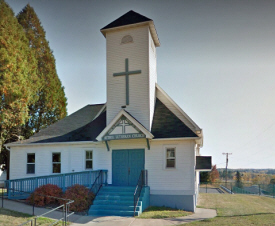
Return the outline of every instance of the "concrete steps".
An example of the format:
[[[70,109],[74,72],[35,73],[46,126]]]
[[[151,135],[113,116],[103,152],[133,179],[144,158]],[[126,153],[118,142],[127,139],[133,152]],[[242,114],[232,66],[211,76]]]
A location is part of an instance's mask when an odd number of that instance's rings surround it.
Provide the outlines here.
[[[101,188],[100,192],[99,192],[94,201],[88,212],[88,215],[93,216],[134,216],[134,196],[135,187],[128,187],[110,186],[106,186]],[[145,187],[142,191],[140,197],[136,210],[135,214],[136,216],[142,213],[143,210],[149,206],[149,187]]]

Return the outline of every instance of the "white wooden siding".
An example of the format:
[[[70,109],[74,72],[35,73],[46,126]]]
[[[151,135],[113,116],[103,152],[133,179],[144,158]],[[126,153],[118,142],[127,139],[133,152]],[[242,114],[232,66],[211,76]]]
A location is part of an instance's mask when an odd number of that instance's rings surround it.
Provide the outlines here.
[[[48,175],[53,175],[52,170],[52,153],[57,152],[61,152],[61,173],[66,173],[84,171],[85,169],[85,150],[93,150],[93,170],[102,169],[107,169],[109,174],[111,171],[111,153],[107,151],[107,150],[104,144],[92,146],[93,145],[76,145],[70,146],[66,145],[50,146],[52,145],[47,146],[17,147],[12,147],[10,154],[11,165],[10,172],[10,179],[16,179],[21,178],[41,176]],[[35,174],[26,174],[27,160],[27,153],[35,153]],[[111,180],[108,180],[108,183],[111,183]]]
[[[141,74],[129,75],[129,100],[130,102],[126,109],[130,113],[150,131],[151,122],[153,105],[151,108],[150,105],[150,95],[153,95],[153,91],[149,92],[152,86],[148,83],[152,82],[149,78],[149,48],[149,35],[150,31],[147,25],[139,27],[123,29],[118,31],[111,31],[106,34],[107,62],[107,124],[109,124],[114,117],[118,114],[121,109],[126,103],[126,91],[125,76],[118,76],[114,77],[112,73],[125,72],[125,59],[129,58],[129,70],[142,70]],[[133,43],[121,44],[121,39],[126,35],[131,35],[133,38]]]
[[[171,141],[150,141],[151,150],[148,150],[146,140],[144,139],[137,139],[133,140],[118,140],[110,141],[109,144],[111,148],[109,152],[103,142],[96,145],[52,145],[21,147],[12,147],[10,154],[11,163],[10,178],[13,179],[37,176],[52,175],[52,152],[61,152],[61,173],[77,172],[85,170],[85,150],[93,150],[93,169],[108,169],[108,183],[112,184],[112,150],[118,149],[145,149],[145,167],[148,171],[148,180],[150,188],[152,194],[194,194],[195,190],[195,142],[191,140],[183,141],[179,140]],[[165,169],[166,156],[165,147],[176,147],[176,169]],[[35,153],[35,174],[26,174],[27,153]]]
[[[195,173],[194,164],[194,148],[195,144],[194,141],[151,141],[151,150],[146,151],[146,156],[145,167],[148,171],[149,176],[149,183],[150,189],[152,194],[166,194],[168,193],[173,194],[175,192],[178,194],[194,194],[194,177]],[[165,147],[176,147],[176,169],[165,169],[165,163],[166,159],[165,152]]]

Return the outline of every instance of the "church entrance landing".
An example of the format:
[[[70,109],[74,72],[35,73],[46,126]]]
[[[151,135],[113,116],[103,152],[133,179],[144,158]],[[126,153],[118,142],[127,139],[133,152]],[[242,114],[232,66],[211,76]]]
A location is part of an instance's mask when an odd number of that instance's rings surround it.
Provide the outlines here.
[[[143,171],[144,169],[145,159],[144,154],[145,156],[145,152],[144,149],[123,149],[121,150],[113,150],[112,153],[112,184],[116,186],[136,186],[137,183],[142,169]]]

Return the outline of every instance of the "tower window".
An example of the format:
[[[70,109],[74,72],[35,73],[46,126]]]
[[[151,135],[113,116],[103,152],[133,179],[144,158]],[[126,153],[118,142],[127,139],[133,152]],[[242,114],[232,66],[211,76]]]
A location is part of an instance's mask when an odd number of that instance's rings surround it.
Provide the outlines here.
[[[127,35],[123,37],[121,41],[121,45],[122,44],[132,43],[133,41],[133,40],[132,36],[128,35]]]

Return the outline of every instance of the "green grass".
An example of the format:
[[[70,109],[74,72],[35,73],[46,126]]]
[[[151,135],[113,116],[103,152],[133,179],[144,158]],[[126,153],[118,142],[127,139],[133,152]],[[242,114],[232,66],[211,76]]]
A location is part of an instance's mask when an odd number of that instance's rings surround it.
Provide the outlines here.
[[[228,194],[200,194],[199,199],[198,207],[204,208],[215,209],[217,212],[217,217],[207,220],[196,222],[189,223],[192,225],[220,225],[236,225],[240,226],[255,225],[275,225],[275,199],[260,196],[246,195],[236,194],[232,195]]]
[[[138,218],[149,219],[156,219],[171,218],[187,216],[187,215],[194,214],[191,212],[189,212],[181,210],[174,209],[167,207],[149,207],[139,216],[138,217]]]
[[[33,218],[33,216],[26,214],[1,208],[0,211],[0,225],[3,226],[18,225],[23,223],[32,218]],[[48,218],[39,218],[37,221],[37,225],[41,226],[45,226],[50,224],[56,221]],[[63,223],[59,223],[55,225],[61,226],[62,224]],[[26,225],[30,225],[30,222],[29,224]]]

